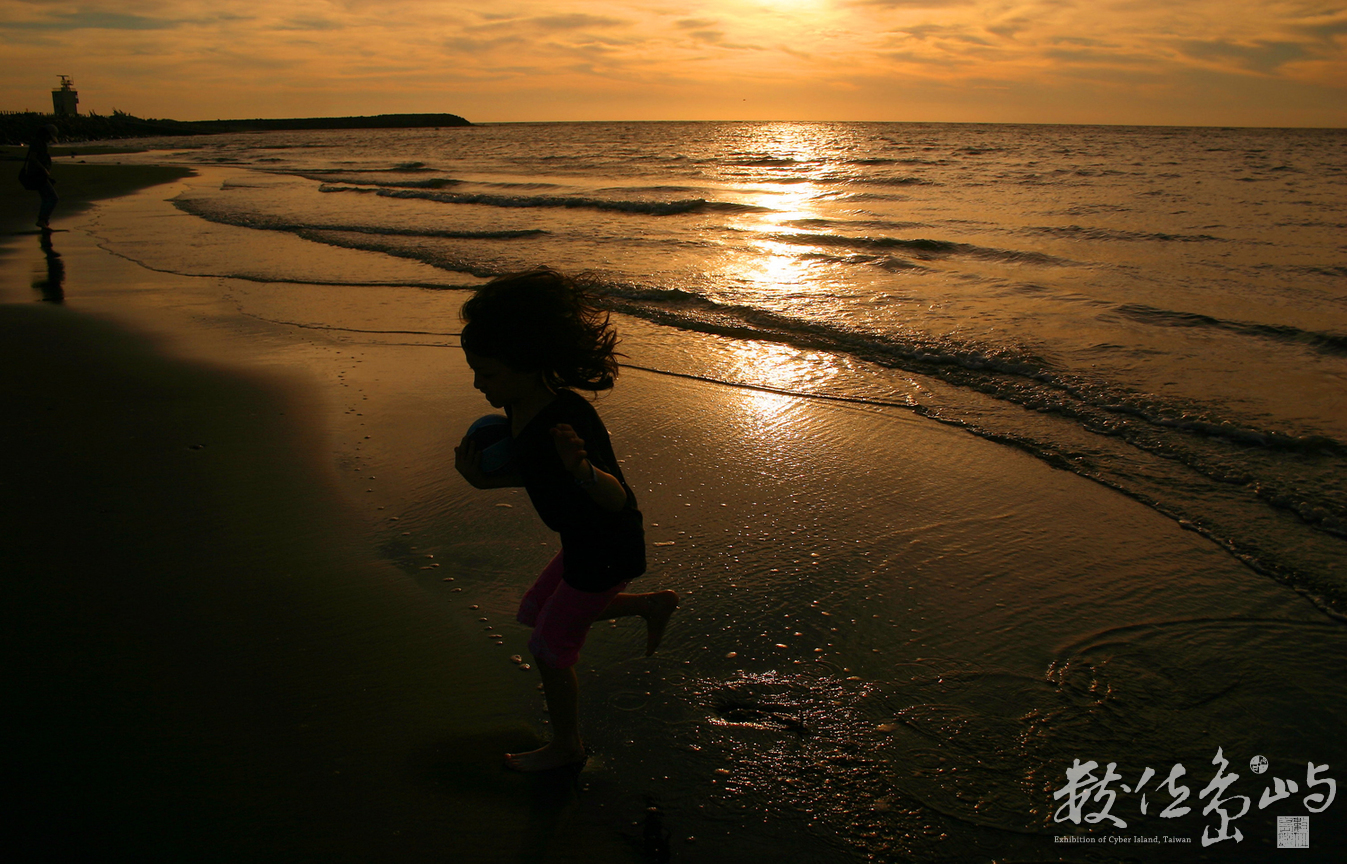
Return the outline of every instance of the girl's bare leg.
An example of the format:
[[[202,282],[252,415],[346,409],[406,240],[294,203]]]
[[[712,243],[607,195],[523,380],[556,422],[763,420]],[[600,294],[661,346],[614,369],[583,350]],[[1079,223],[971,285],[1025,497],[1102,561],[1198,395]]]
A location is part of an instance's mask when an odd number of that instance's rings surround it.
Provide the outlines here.
[[[541,675],[553,733],[552,741],[537,750],[514,754],[505,754],[508,766],[521,771],[541,771],[581,762],[585,757],[585,750],[579,734],[578,701],[578,683],[573,666],[562,669],[550,668],[535,656],[535,662]]]
[[[661,640],[669,620],[678,604],[678,595],[670,590],[640,594],[618,594],[596,618],[600,620],[636,615],[643,617],[647,625],[647,645],[646,656],[651,656],[656,650]]]
[[[585,758],[584,746],[579,733],[578,700],[578,683],[573,667],[561,669],[551,668],[535,656],[535,663],[541,675],[553,733],[553,740],[538,750],[506,755],[507,765],[519,771],[541,771],[573,764]],[[653,655],[660,642],[668,622],[678,604],[678,596],[672,590],[640,594],[618,594],[598,616],[598,620],[638,615],[645,619],[647,626],[647,656]]]

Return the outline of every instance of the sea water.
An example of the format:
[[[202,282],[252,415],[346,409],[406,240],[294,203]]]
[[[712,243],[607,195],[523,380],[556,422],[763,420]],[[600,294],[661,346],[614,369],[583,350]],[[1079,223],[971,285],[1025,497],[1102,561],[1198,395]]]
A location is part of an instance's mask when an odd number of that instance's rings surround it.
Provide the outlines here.
[[[159,140],[176,161],[252,168],[249,179],[176,200],[177,207],[209,220],[427,262],[446,274],[430,291],[544,264],[577,275],[608,308],[678,330],[733,335],[757,347],[718,358],[665,346],[652,361],[666,371],[836,398],[900,405],[1016,447],[1141,500],[1229,549],[1262,573],[1318,594],[1347,597],[1340,566],[1347,529],[1347,132],[1315,130],[845,123],[576,123],[494,125],[436,130],[290,132]],[[254,279],[295,280],[292,268],[239,258],[234,272]]]
[[[204,221],[192,238],[102,233],[104,245],[159,269],[248,279],[247,312],[292,325],[392,333],[395,340],[444,344],[465,290],[496,274],[547,264],[576,275],[621,320],[631,378],[602,406],[647,514],[652,576],[686,593],[676,632],[651,667],[599,628],[585,652],[588,813],[629,813],[635,795],[687,861],[973,860],[1054,855],[1053,835],[1186,836],[1171,860],[1261,860],[1276,815],[1305,815],[1306,763],[1339,765],[1346,635],[1331,613],[1341,606],[1346,424],[1341,395],[1347,364],[1347,134],[1337,131],[867,124],[672,123],[503,125],[437,130],[299,132],[161,140],[144,159],[239,168],[223,184],[196,183],[173,204]],[[504,512],[451,501],[403,514],[398,526],[457,573],[463,602],[504,624],[533,550],[455,557],[454,538],[489,535]],[[1117,803],[1129,830],[1053,819],[1072,759],[1115,765],[1129,788],[1151,767],[1151,813],[1138,816],[1136,794]],[[1243,840],[1199,847],[1218,747],[1253,800]],[[1155,511],[1081,495],[1079,478],[1004,466],[959,443],[966,431],[1113,489]],[[1170,822],[1155,813],[1172,799],[1154,789],[1182,762],[1194,812]],[[713,453],[720,485],[654,471]],[[1273,774],[1301,785],[1295,800],[1261,809],[1257,796]],[[400,284],[350,250],[424,264]],[[944,449],[971,457],[936,474],[920,471],[923,452]],[[1314,820],[1314,837],[1341,837],[1340,803]],[[671,415],[650,396],[652,371],[682,410]],[[331,257],[277,253],[298,238]],[[1267,755],[1272,775],[1252,776],[1249,754]],[[1195,533],[1157,531],[1168,517]]]

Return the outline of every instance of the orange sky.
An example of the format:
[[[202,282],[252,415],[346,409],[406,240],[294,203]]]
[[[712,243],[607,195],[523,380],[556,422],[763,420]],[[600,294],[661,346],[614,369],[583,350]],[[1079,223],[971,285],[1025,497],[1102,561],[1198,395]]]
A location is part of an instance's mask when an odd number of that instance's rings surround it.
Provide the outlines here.
[[[187,119],[451,112],[475,121],[727,119],[952,121],[1347,127],[1347,4],[1304,0],[741,0],[646,2],[507,0],[477,3],[380,0],[0,0],[0,110],[48,110],[57,73],[73,75],[84,110]]]

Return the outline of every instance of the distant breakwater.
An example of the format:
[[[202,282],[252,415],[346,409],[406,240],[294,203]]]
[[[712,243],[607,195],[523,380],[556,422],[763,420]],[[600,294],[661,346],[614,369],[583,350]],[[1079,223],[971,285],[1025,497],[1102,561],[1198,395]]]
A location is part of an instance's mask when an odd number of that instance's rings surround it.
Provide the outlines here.
[[[266,131],[345,129],[442,128],[474,125],[463,117],[452,114],[389,114],[369,116],[189,121],[139,118],[121,111],[114,111],[112,115],[87,114],[73,115],[53,115],[34,112],[0,112],[0,141],[12,145],[25,145],[42,125],[56,125],[60,141],[86,141],[165,136],[178,136]]]

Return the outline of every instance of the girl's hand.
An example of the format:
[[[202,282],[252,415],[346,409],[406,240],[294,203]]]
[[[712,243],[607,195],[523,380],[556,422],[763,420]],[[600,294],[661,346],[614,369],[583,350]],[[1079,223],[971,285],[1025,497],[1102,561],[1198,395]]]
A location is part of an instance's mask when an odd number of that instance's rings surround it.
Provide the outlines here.
[[[557,424],[551,431],[556,449],[564,468],[573,475],[587,457],[584,440],[580,438],[573,428],[567,424]]]
[[[599,469],[588,461],[584,441],[568,424],[558,424],[551,431],[558,454],[564,467],[585,489],[590,498],[603,510],[614,513],[622,509],[627,500],[627,491],[617,478]]]
[[[455,458],[455,469],[475,488],[484,488],[487,481],[486,475],[481,469],[481,453],[475,442],[465,435],[460,444],[454,448]]]

